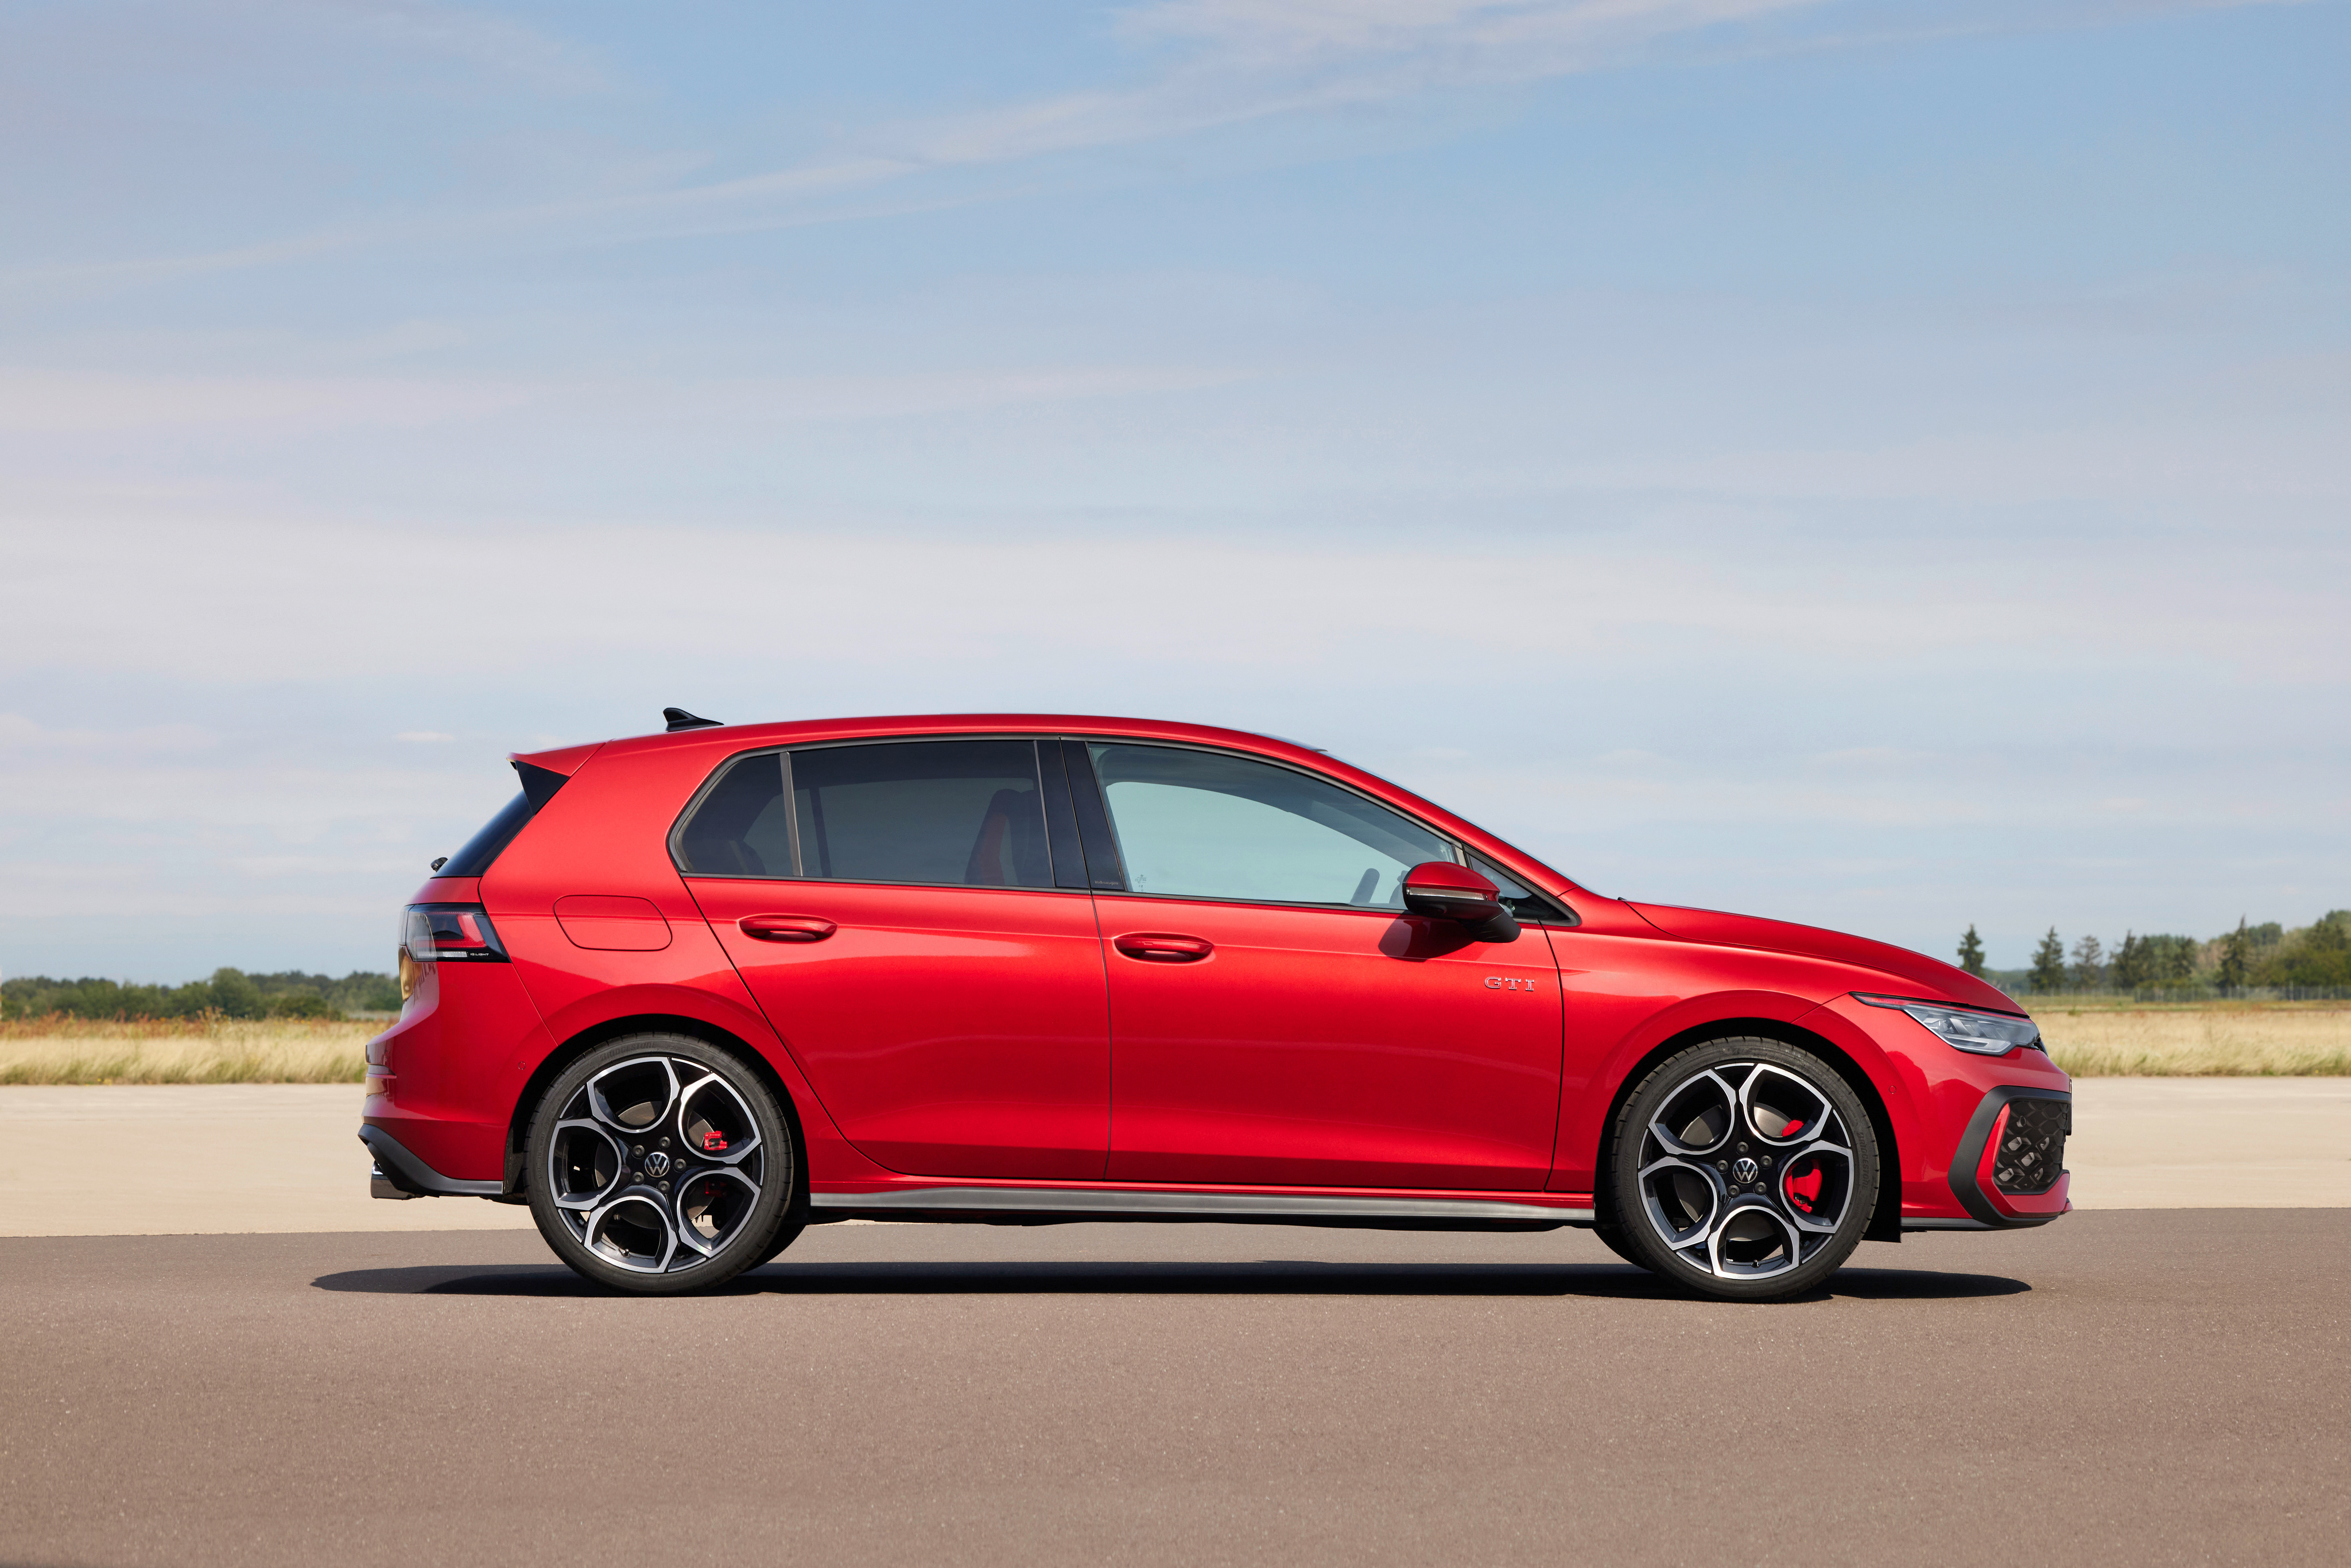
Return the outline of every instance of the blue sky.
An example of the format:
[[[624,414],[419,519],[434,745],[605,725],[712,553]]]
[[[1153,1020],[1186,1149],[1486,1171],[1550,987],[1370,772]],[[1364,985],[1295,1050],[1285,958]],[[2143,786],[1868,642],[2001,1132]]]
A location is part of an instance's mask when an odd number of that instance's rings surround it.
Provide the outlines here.
[[[1119,6],[251,4],[19,5],[0,13],[0,970],[179,980],[216,967],[381,967],[397,904],[510,790],[507,751],[644,731],[670,702],[734,719],[1017,707],[1189,717],[1306,737],[1449,803],[1602,892],[1822,923],[1945,954],[1970,921],[2008,965],[2042,932],[2193,931],[2351,905],[2351,12],[2345,5],[1754,0],[1158,0]],[[1426,631],[1432,605],[1477,632]]]

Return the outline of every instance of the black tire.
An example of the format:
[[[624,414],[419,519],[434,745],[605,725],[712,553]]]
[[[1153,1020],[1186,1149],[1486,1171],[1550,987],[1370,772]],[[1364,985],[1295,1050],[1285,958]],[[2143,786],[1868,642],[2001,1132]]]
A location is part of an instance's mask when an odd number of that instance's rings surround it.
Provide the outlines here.
[[[1606,1155],[1608,1212],[1600,1216],[1640,1265],[1693,1292],[1726,1300],[1767,1301],[1804,1294],[1842,1266],[1863,1238],[1876,1207],[1880,1168],[1874,1128],[1855,1092],[1838,1071],[1811,1051],[1772,1039],[1745,1037],[1713,1040],[1684,1050],[1652,1069],[1628,1096],[1611,1130]]]
[[[788,1219],[779,1226],[775,1237],[764,1250],[764,1255],[747,1268],[757,1269],[771,1261],[799,1239],[805,1229],[805,1222]]]
[[[647,1033],[614,1040],[585,1054],[556,1080],[533,1113],[526,1147],[530,1210],[545,1240],[565,1263],[587,1280],[631,1294],[676,1294],[711,1288],[771,1258],[799,1234],[793,1218],[801,1157],[790,1120],[758,1075],[735,1054],[688,1036]]]
[[[1621,1228],[1614,1223],[1596,1224],[1592,1228],[1595,1235],[1609,1249],[1623,1260],[1645,1270],[1650,1268],[1648,1262],[1633,1249]]]

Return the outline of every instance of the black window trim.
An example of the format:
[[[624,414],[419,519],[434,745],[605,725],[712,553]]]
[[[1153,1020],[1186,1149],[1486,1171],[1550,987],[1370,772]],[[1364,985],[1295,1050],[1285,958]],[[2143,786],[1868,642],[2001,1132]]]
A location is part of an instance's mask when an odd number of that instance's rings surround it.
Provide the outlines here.
[[[724,758],[698,787],[674,820],[666,841],[673,865],[683,879],[810,883],[821,884],[920,887],[987,892],[1053,893],[1344,912],[1395,917],[1395,910],[1343,903],[1331,904],[1135,892],[1124,884],[1123,857],[1087,746],[1124,744],[1199,751],[1284,768],[1346,792],[1415,824],[1447,846],[1456,863],[1466,865],[1474,851],[1455,837],[1364,789],[1308,767],[1236,747],[1154,737],[1038,732],[975,731],[878,735],[750,747]],[[1054,884],[1046,887],[977,888],[964,883],[915,883],[798,875],[726,874],[689,871],[682,847],[683,830],[738,759],[768,754],[779,755],[785,797],[791,796],[790,753],[845,747],[969,740],[1034,741]],[[1117,885],[1065,885],[1050,782],[1044,776],[1048,744],[1079,747],[1082,769],[1071,766],[1065,776],[1076,814],[1088,884],[1114,873]],[[1531,887],[1532,895],[1552,913],[1541,916],[1519,916],[1522,924],[1559,926],[1580,925],[1580,917],[1557,896]],[[1110,859],[1104,866],[1084,825],[1090,815],[1084,800],[1089,791],[1111,843]],[[796,869],[801,862],[797,810],[787,812],[789,840]]]
[[[1048,854],[1055,888],[1063,890],[1092,891],[1068,759],[1068,743],[1059,738],[1040,738],[1037,744],[1047,828]]]

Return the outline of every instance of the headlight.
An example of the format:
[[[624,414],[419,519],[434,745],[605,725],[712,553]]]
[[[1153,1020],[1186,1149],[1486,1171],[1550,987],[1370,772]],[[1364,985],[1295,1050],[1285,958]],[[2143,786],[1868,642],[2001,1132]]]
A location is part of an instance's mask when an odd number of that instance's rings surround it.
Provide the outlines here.
[[[1868,1005],[1902,1010],[1953,1048],[1976,1054],[2001,1055],[2017,1048],[2039,1046],[2041,1040],[2039,1029],[2031,1019],[1944,1005],[1912,1001],[1896,998],[1855,993],[1855,998]]]

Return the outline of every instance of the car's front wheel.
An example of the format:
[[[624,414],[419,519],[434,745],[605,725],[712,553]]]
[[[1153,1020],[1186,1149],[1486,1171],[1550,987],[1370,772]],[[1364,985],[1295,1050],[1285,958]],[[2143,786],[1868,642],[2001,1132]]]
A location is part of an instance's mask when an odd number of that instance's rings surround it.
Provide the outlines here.
[[[1806,1050],[1766,1038],[1731,1038],[1692,1046],[1657,1065],[1628,1096],[1614,1126],[1608,1157],[1613,1227],[1641,1262],[1660,1275],[1704,1294],[1732,1300],[1772,1300],[1810,1291],[1843,1264],[1863,1237],[1876,1203],[1879,1173],[1876,1132],[1852,1087],[1824,1060]]]
[[[586,1054],[556,1080],[533,1115],[527,1144],[530,1207],[541,1234],[565,1263],[590,1281],[634,1294],[673,1294],[710,1287],[765,1261],[789,1241],[797,1155],[790,1124],[771,1092],[739,1058],[701,1040],[679,1035],[644,1034],[610,1041]]]

